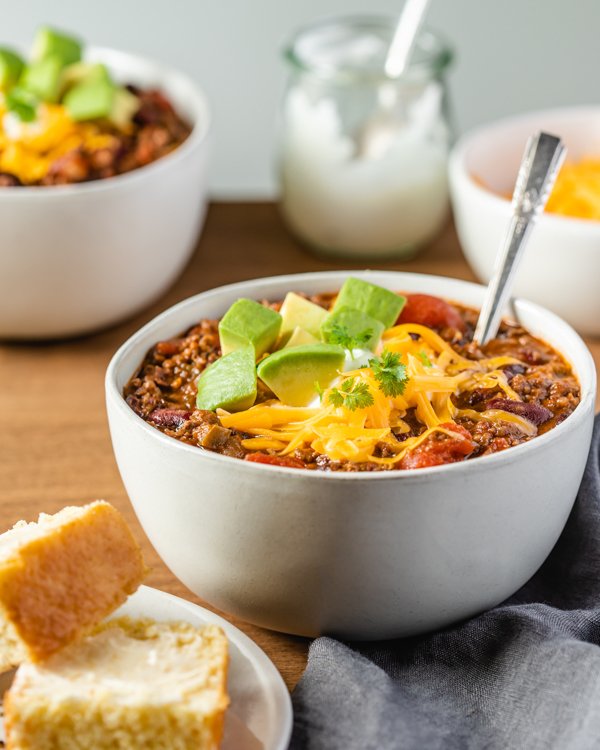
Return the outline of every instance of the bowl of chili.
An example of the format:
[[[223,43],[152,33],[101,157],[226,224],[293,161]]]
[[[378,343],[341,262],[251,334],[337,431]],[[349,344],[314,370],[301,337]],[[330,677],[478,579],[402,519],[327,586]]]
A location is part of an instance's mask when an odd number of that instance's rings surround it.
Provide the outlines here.
[[[113,324],[143,308],[165,291],[183,269],[195,245],[206,211],[206,176],[210,112],[205,95],[193,80],[165,65],[127,52],[91,46],[86,52],[86,63],[101,64],[121,87],[127,85],[140,104],[133,132],[122,138],[102,132],[89,134],[89,142],[103,141],[100,149],[78,141],[78,133],[66,133],[78,146],[54,161],[40,178],[23,183],[13,175],[0,174],[0,221],[4,229],[0,260],[0,339],[42,339],[77,335]],[[111,137],[115,148],[103,142]]]
[[[492,606],[516,591],[539,567],[560,535],[573,503],[589,449],[596,383],[593,361],[584,343],[566,323],[533,303],[516,299],[498,337],[481,351],[470,340],[477,309],[483,299],[484,287],[452,279],[391,272],[363,272],[356,278],[404,295],[407,301],[397,322],[386,329],[368,364],[346,373],[322,392],[321,404],[298,408],[279,422],[273,416],[291,408],[259,384],[255,404],[238,409],[198,409],[195,398],[203,374],[222,358],[217,322],[239,298],[263,302],[276,311],[289,291],[301,293],[315,304],[331,308],[349,273],[326,272],[249,281],[206,292],[174,306],[139,331],[115,354],[106,375],[107,407],[115,455],[127,490],[140,521],[163,560],[191,590],[224,611],[269,628],[302,635],[330,634],[361,639],[401,637],[443,626]],[[404,391],[385,394],[381,368],[395,369],[403,362]],[[365,385],[374,402],[355,407],[344,396],[358,390],[342,385],[350,377]],[[383,361],[394,353],[399,362]]]

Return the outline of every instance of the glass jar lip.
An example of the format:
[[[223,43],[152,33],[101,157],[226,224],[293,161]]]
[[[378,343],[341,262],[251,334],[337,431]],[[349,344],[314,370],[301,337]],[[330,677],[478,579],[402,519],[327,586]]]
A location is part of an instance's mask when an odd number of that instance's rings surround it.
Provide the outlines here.
[[[382,15],[349,15],[347,16],[334,16],[304,25],[297,30],[283,49],[283,57],[297,72],[310,73],[331,81],[350,83],[359,82],[396,82],[426,77],[431,78],[443,72],[450,64],[454,58],[454,50],[448,41],[438,32],[426,27],[418,35],[425,55],[421,60],[411,62],[401,78],[389,77],[382,68],[381,71],[369,70],[357,70],[331,65],[312,64],[297,48],[303,39],[320,30],[324,30],[328,27],[342,26],[358,29],[383,29],[393,31],[398,18]]]

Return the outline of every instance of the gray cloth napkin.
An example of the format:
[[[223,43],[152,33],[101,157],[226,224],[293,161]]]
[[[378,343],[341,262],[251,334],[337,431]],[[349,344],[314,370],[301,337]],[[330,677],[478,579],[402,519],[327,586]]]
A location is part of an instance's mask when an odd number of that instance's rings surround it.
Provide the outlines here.
[[[592,447],[578,497],[564,532],[545,564],[516,595],[491,611],[447,629],[429,635],[387,642],[348,645],[322,636],[311,644],[308,666],[293,695],[295,722],[290,750],[503,750],[583,750],[600,747],[600,414],[596,418]]]

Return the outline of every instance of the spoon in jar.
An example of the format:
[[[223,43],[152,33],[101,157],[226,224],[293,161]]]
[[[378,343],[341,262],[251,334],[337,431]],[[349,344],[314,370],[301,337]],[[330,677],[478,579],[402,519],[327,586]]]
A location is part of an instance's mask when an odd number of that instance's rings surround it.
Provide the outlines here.
[[[398,129],[398,117],[393,117],[392,110],[397,105],[398,95],[396,82],[393,80],[382,83],[378,90],[378,95],[380,110],[376,116],[367,121],[357,138],[357,158],[381,156],[385,152]],[[415,46],[430,0],[406,0],[396,27],[384,64],[384,72],[389,79],[398,79],[404,74]]]
[[[516,270],[532,228],[540,212],[544,209],[557,176],[566,154],[566,149],[559,137],[541,132],[529,138],[519,169],[512,200],[512,216],[505,236],[497,254],[493,273],[489,283],[474,334],[474,341],[482,346],[495,336],[498,330],[503,310],[509,298]]]

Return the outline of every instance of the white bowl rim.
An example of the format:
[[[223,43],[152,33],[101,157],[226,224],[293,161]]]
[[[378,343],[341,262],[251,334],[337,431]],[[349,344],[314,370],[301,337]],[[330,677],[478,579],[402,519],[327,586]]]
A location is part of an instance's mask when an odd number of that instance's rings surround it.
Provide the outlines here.
[[[148,164],[136,168],[128,172],[110,177],[75,184],[42,186],[30,185],[1,187],[0,192],[0,201],[3,197],[14,198],[27,195],[29,201],[34,194],[36,199],[53,197],[64,198],[77,194],[108,190],[114,186],[132,182],[141,179],[149,173],[161,170],[177,161],[185,158],[191,150],[197,148],[206,140],[212,124],[212,116],[206,95],[190,76],[172,67],[145,56],[111,47],[89,45],[86,50],[95,56],[120,57],[124,61],[129,60],[155,70],[171,78],[176,79],[188,89],[202,115],[193,121],[191,131],[183,143],[171,152]]]
[[[479,194],[482,198],[498,208],[502,208],[508,212],[511,205],[511,200],[499,195],[492,190],[480,184],[466,168],[465,161],[473,142],[487,135],[493,136],[497,131],[540,118],[551,118],[571,115],[583,115],[587,113],[594,113],[600,117],[600,106],[591,104],[568,107],[561,107],[527,112],[501,118],[487,123],[470,130],[461,136],[454,146],[449,158],[449,175],[454,174],[463,180],[470,190]],[[595,220],[544,212],[537,219],[538,223],[542,222],[546,224],[564,227],[568,224],[570,231],[577,227],[576,231],[600,231],[600,222]]]
[[[336,270],[262,277],[216,287],[187,298],[165,310],[147,323],[124,342],[112,357],[107,369],[105,379],[106,398],[112,400],[126,417],[167,449],[187,453],[197,459],[221,462],[224,470],[235,465],[241,470],[281,472],[291,478],[319,477],[318,481],[378,481],[400,479],[406,484],[425,480],[428,476],[462,471],[483,472],[497,464],[512,460],[516,451],[522,458],[527,451],[541,450],[544,446],[562,438],[564,431],[577,429],[585,420],[590,409],[593,414],[596,385],[596,374],[594,361],[588,348],[575,330],[559,317],[542,306],[520,298],[513,299],[513,303],[547,316],[549,325],[559,325],[570,335],[581,349],[584,366],[578,376],[581,389],[580,402],[568,418],[547,432],[517,446],[475,459],[419,469],[353,472],[301,469],[249,462],[223,455],[184,443],[163,433],[138,416],[126,402],[116,384],[121,359],[156,327],[180,311],[210,297],[218,297],[221,293],[247,290],[250,284],[268,281],[274,284],[285,282],[291,283],[331,278],[337,281],[344,276],[368,275],[372,271]],[[400,271],[373,270],[374,273],[393,276],[401,275],[416,280],[431,278],[444,281],[455,287],[468,287],[482,289],[484,285],[458,279],[427,274],[407,273]]]

